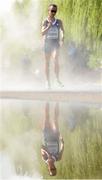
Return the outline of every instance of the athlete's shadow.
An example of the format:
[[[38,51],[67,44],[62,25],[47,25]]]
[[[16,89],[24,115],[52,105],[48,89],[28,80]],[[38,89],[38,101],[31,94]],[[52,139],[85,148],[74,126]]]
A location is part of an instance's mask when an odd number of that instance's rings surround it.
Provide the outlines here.
[[[45,108],[45,117],[43,125],[43,140],[42,144],[41,151],[42,158],[47,165],[48,169],[50,175],[52,176],[56,175],[57,171],[55,166],[55,162],[60,160],[62,157],[63,152],[64,148],[64,142],[59,130],[58,118],[59,112],[59,105],[60,104],[56,103],[54,111],[54,120],[51,120],[50,117],[50,104],[48,103],[46,103]]]

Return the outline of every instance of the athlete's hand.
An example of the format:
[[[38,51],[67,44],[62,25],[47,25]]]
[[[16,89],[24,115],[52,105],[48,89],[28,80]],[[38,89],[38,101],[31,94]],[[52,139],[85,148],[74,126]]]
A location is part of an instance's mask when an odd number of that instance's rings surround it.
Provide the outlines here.
[[[52,22],[49,22],[47,27],[49,30],[50,26],[51,28]]]
[[[60,135],[60,140],[64,143],[63,137]]]

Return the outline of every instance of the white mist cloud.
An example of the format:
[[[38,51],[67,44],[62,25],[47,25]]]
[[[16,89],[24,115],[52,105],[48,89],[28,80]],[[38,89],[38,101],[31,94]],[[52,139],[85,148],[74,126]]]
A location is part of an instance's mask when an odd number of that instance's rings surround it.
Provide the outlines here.
[[[0,0],[0,16],[4,16],[5,14],[6,13],[7,13],[11,10],[12,4],[15,0],[3,0],[5,1]]]

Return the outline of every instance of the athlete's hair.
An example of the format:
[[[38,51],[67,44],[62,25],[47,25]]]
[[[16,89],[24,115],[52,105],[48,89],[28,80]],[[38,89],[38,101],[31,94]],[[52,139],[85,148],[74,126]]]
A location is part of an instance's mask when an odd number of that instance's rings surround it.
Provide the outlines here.
[[[56,8],[57,8],[57,5],[55,4],[50,4],[48,7],[48,8],[52,6]]]

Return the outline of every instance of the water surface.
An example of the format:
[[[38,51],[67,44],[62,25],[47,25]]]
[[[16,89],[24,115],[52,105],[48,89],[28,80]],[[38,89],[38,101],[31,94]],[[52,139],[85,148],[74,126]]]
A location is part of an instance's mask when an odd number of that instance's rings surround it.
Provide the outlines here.
[[[46,102],[39,101],[25,100],[10,100],[2,99],[0,102],[0,161],[3,163],[0,163],[0,179],[12,179],[18,177],[21,179],[29,178],[28,179],[43,179],[51,178],[48,173],[47,168],[45,164],[42,160],[40,152],[40,148],[42,143],[42,127],[43,121],[45,117],[45,108]],[[86,178],[95,179],[102,178],[102,122],[102,107],[98,104],[73,103],[65,102],[59,102],[59,117],[58,121],[60,132],[63,137],[64,141],[64,152],[61,160],[56,163],[57,170],[57,174],[53,179],[81,179]],[[54,118],[54,110],[56,102],[49,102],[50,106],[50,120],[52,121]]]

